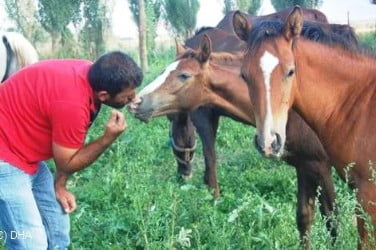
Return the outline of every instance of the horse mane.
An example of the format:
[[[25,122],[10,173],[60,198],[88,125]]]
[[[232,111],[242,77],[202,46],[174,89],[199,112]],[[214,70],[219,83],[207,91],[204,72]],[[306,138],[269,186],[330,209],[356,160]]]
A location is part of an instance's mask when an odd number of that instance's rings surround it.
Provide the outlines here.
[[[304,21],[303,26],[301,33],[301,37],[305,39],[325,44],[329,46],[340,47],[347,51],[358,52],[362,51],[358,43],[355,33],[351,27],[347,25],[329,24],[324,24],[317,22],[308,21]],[[265,21],[261,21],[255,24],[250,32],[249,36],[249,40],[247,42],[251,50],[258,48],[262,42],[282,35],[284,25],[281,21],[277,20],[269,20]]]
[[[225,52],[212,52],[209,59],[210,61],[218,64],[233,65],[240,66],[244,57],[244,53],[242,52],[233,53]],[[188,58],[198,59],[199,57],[199,51],[189,48],[178,58],[181,59],[190,59]]]
[[[244,53],[242,52],[235,53],[223,52],[212,52],[210,56],[210,60],[216,63],[230,65],[228,64],[232,65],[235,64],[240,66],[244,57]]]
[[[208,30],[214,29],[214,27],[204,26],[195,31],[194,36],[198,35]]]
[[[334,24],[323,24],[316,22],[305,21],[303,25],[302,36],[307,39],[310,40],[330,45],[339,45],[346,49],[355,50],[359,50],[358,40],[354,31],[352,27],[348,25]]]
[[[17,58],[18,69],[34,63],[38,61],[38,54],[36,50],[30,42],[22,35],[18,33],[14,32],[6,32],[2,35],[8,42]]]

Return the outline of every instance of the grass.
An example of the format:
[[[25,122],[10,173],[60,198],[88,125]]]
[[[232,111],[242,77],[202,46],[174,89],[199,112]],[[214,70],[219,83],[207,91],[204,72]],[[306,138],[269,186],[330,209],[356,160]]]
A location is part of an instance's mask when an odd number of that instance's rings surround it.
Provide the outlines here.
[[[194,178],[186,183],[178,183],[176,177],[175,162],[168,144],[168,123],[166,119],[160,118],[146,125],[128,116],[129,130],[90,168],[75,175],[70,184],[70,188],[78,197],[79,209],[71,216],[72,226],[72,249],[181,249],[185,248],[200,249],[293,249],[299,248],[298,233],[295,225],[296,179],[294,169],[280,162],[262,159],[254,149],[250,139],[254,130],[226,118],[221,122],[218,137],[218,172],[222,196],[217,200],[213,200],[209,190],[202,184],[203,168],[203,157],[199,149],[194,163],[195,173]],[[353,195],[342,182],[337,180],[338,202],[341,211],[339,219],[340,229],[337,244],[332,249],[354,249],[356,245],[356,230],[353,222],[353,212],[356,205]],[[323,219],[317,214],[313,228],[312,237],[313,249],[330,249],[330,241]],[[107,116],[105,111],[97,122],[99,128]]]
[[[69,182],[69,189],[77,196],[78,208],[71,216],[71,249],[238,249],[299,249],[298,232],[295,223],[296,195],[296,175],[294,169],[280,161],[264,159],[256,152],[251,141],[255,129],[225,118],[221,119],[216,146],[218,158],[218,176],[222,196],[218,199],[213,199],[211,192],[203,183],[203,173],[204,165],[200,142],[197,148],[195,160],[193,166],[195,171],[192,180],[182,183],[177,180],[176,165],[169,143],[169,124],[166,118],[158,118],[147,124],[142,123],[127,112],[128,129],[98,160],[85,170],[73,175]],[[351,190],[333,173],[337,194],[337,202],[339,211],[338,222],[338,239],[333,246],[317,207],[311,235],[312,249],[356,249],[357,233],[354,214],[357,204],[355,200],[355,191]],[[150,71],[146,74],[144,84],[153,79],[169,63],[173,60],[174,54],[172,50],[162,53],[150,63]],[[90,141],[102,134],[110,109],[104,108],[90,130],[86,140]]]
[[[77,196],[79,208],[71,217],[72,227],[72,249],[267,249],[299,249],[298,233],[295,222],[296,188],[296,175],[294,169],[279,161],[264,159],[256,152],[251,141],[255,129],[225,118],[221,119],[217,140],[218,174],[222,196],[214,201],[210,191],[203,183],[203,172],[204,164],[201,150],[197,150],[194,166],[194,177],[186,183],[177,182],[176,165],[170,148],[168,135],[169,124],[166,118],[158,118],[147,124],[142,123],[127,113],[128,129],[101,158],[85,171],[75,174],[70,183],[70,188]],[[338,241],[333,247],[325,227],[325,222],[317,212],[312,230],[311,240],[313,249],[355,249],[357,240],[357,234],[353,216],[356,205],[353,193],[335,176],[338,195],[338,205],[340,209]],[[151,64],[150,71],[145,78],[145,84],[160,73],[164,66],[173,60],[173,53],[169,52]],[[103,109],[88,136],[90,140],[100,135],[110,109]]]

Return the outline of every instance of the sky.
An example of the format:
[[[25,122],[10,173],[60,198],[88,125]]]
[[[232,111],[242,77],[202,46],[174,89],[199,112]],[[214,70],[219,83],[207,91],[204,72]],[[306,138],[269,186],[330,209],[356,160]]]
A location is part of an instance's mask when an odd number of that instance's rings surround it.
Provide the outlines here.
[[[376,5],[370,3],[370,0],[323,0],[323,4],[319,9],[325,14],[330,22],[340,23],[344,24],[347,23],[348,16],[349,14],[350,23],[354,22],[374,20],[376,24]],[[121,37],[137,37],[137,29],[131,17],[131,14],[128,8],[125,0],[116,0],[116,4],[113,15],[113,25],[114,33]],[[200,8],[197,17],[197,28],[204,26],[215,26],[220,21],[223,16],[223,0],[200,0]],[[272,13],[274,10],[270,0],[260,0],[262,1],[260,9],[258,14],[263,14],[263,15]],[[168,34],[168,31],[164,28],[160,26],[158,30],[158,34]]]
[[[327,15],[329,21],[337,23],[347,23],[348,15],[351,22],[374,20],[376,24],[376,5],[370,4],[370,0],[324,0],[323,5],[318,9]],[[126,0],[115,0],[115,8],[112,16],[113,30],[116,36],[121,37],[137,37],[137,29],[134,23]],[[200,8],[197,17],[197,28],[204,26],[215,26],[220,21],[223,16],[223,0],[200,0]],[[4,0],[0,0],[0,29],[7,29],[11,24],[7,18],[4,8]],[[260,0],[263,1],[260,9],[265,15],[273,12],[272,6],[269,0]],[[168,31],[161,24],[156,32],[161,35],[168,34]]]
[[[114,33],[121,37],[126,37],[130,36],[132,37],[137,36],[137,28],[134,24],[131,13],[128,7],[128,4],[126,0],[115,0],[115,6],[113,14],[113,29]],[[223,16],[222,10],[223,8],[223,0],[199,0],[200,4],[200,8],[198,12],[197,19],[197,27],[208,26],[214,26],[220,21]],[[163,26],[159,26],[157,32],[160,34],[168,34],[168,32]]]

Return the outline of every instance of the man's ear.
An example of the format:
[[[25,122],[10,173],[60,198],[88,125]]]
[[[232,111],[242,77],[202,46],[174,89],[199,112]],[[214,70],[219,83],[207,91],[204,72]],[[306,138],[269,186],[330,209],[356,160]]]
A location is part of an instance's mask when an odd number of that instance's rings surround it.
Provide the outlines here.
[[[98,99],[100,102],[104,102],[108,100],[110,98],[110,94],[106,91],[102,90],[104,91],[100,91],[96,92],[96,95]]]

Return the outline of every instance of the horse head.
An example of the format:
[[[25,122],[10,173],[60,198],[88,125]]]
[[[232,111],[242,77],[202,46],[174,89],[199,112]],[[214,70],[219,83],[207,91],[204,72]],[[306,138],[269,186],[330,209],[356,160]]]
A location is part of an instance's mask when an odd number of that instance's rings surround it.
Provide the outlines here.
[[[194,50],[189,48],[185,48],[177,42],[176,47],[176,59],[172,64],[168,65],[164,71],[157,78],[138,93],[136,100],[131,106],[131,111],[135,113],[136,117],[144,121],[147,121],[154,117],[175,113],[190,111],[205,103],[206,95],[205,89],[208,83],[206,75],[207,73],[207,66],[211,53],[211,42],[209,37],[205,35],[202,40],[198,49]]]
[[[250,95],[254,109],[253,108],[256,121],[257,133],[255,140],[256,146],[260,152],[267,156],[282,156],[284,146],[286,139],[286,127],[288,116],[288,111],[293,103],[295,83],[295,61],[293,48],[294,42],[300,35],[303,25],[303,18],[301,9],[297,6],[289,15],[284,23],[277,21],[271,21],[261,22],[254,25],[250,23],[240,13],[234,14],[234,29],[239,38],[247,42],[248,47],[241,70],[241,75],[248,85]]]

